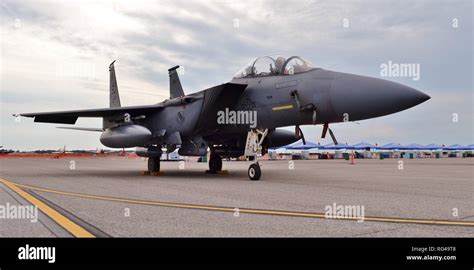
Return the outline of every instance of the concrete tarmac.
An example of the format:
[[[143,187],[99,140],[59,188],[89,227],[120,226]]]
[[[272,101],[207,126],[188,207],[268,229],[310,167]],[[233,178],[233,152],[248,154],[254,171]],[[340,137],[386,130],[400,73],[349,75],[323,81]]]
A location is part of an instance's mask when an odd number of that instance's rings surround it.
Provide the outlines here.
[[[111,158],[50,159],[5,159],[1,159],[1,177],[42,200],[84,228],[101,237],[201,237],[290,237],[294,236],[317,237],[474,237],[474,159],[404,159],[402,164],[397,159],[375,160],[355,160],[355,166],[344,160],[274,161],[261,160],[262,176],[261,181],[250,181],[247,176],[248,162],[224,161],[223,168],[228,174],[206,174],[207,164],[194,162],[161,162],[162,175],[154,176],[142,174],[146,167],[146,161],[139,159]],[[1,219],[0,237],[21,236],[66,236],[47,221],[34,224],[26,220],[27,226],[18,226],[18,220]],[[327,208],[335,205],[363,207],[364,221],[324,218]],[[4,184],[0,190],[0,205],[16,202]],[[418,224],[417,219],[425,222],[448,221],[446,225]],[[312,213],[314,216],[296,215],[291,213]]]

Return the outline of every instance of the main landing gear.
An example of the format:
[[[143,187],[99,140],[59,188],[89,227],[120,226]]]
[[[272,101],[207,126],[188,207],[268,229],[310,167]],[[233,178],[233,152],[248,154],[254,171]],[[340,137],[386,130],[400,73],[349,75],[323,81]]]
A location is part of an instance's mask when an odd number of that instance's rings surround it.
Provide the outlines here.
[[[257,154],[262,154],[262,144],[265,138],[268,133],[268,129],[253,129],[248,132],[247,137],[245,151],[245,156],[249,158],[250,161],[255,161]],[[261,175],[261,170],[260,165],[257,160],[257,162],[253,163],[249,167],[248,172],[248,176],[250,180],[256,181],[260,179]]]
[[[149,157],[151,158],[148,158],[148,171],[151,173],[156,173],[160,171],[160,157],[153,158]]]
[[[222,170],[222,159],[220,155],[211,152],[209,160],[209,173],[217,173],[217,172]]]

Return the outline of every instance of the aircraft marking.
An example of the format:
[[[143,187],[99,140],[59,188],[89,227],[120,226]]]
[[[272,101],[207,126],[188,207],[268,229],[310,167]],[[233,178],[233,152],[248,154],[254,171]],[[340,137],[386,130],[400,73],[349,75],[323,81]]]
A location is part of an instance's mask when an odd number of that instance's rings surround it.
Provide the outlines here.
[[[281,110],[292,109],[293,107],[293,105],[284,105],[286,106],[273,107],[272,110],[275,111]]]

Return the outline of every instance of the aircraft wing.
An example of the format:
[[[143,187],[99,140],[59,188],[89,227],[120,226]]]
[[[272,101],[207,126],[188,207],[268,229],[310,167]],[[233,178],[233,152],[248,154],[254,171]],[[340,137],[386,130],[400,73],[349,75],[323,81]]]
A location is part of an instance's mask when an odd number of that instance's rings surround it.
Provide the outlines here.
[[[121,107],[77,110],[64,111],[50,112],[28,113],[15,114],[14,116],[34,117],[34,122],[54,123],[67,124],[75,124],[75,123],[79,117],[110,117],[118,115],[127,113],[132,116],[146,115],[157,111],[163,109],[163,104],[154,104],[156,105],[137,106]]]
[[[102,128],[95,128],[79,127],[67,127],[59,126],[61,127],[57,127],[55,128],[62,129],[76,130],[83,131],[89,131],[102,132],[105,130]]]

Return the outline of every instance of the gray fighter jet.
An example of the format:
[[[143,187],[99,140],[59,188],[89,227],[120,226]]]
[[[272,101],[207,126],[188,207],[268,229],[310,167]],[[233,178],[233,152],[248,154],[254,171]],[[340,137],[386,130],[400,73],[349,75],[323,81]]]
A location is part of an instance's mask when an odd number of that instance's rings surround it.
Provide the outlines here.
[[[230,82],[187,95],[183,91],[178,74],[179,65],[169,69],[170,98],[153,105],[121,107],[113,62],[109,65],[110,77],[110,108],[18,114],[16,116],[34,117],[35,122],[74,124],[79,117],[97,117],[103,119],[103,128],[60,127],[72,129],[101,132],[100,140],[103,145],[113,148],[125,148],[136,147],[136,155],[148,158],[148,172],[158,172],[160,168],[160,158],[163,151],[171,152],[178,148],[178,153],[183,156],[205,156],[210,149],[209,166],[208,173],[216,173],[222,169],[222,158],[246,156],[249,160],[256,161],[257,156],[265,154],[269,148],[283,146],[301,140],[305,141],[300,125],[323,125],[322,139],[328,132],[336,145],[337,141],[329,126],[330,123],[354,121],[383,116],[404,110],[428,100],[429,96],[417,90],[401,84],[381,79],[331,71],[316,67],[301,57],[264,56],[258,58],[236,74]],[[261,172],[258,162],[253,162],[248,169],[248,175],[251,180],[260,180]],[[277,128],[295,125],[295,132]]]

